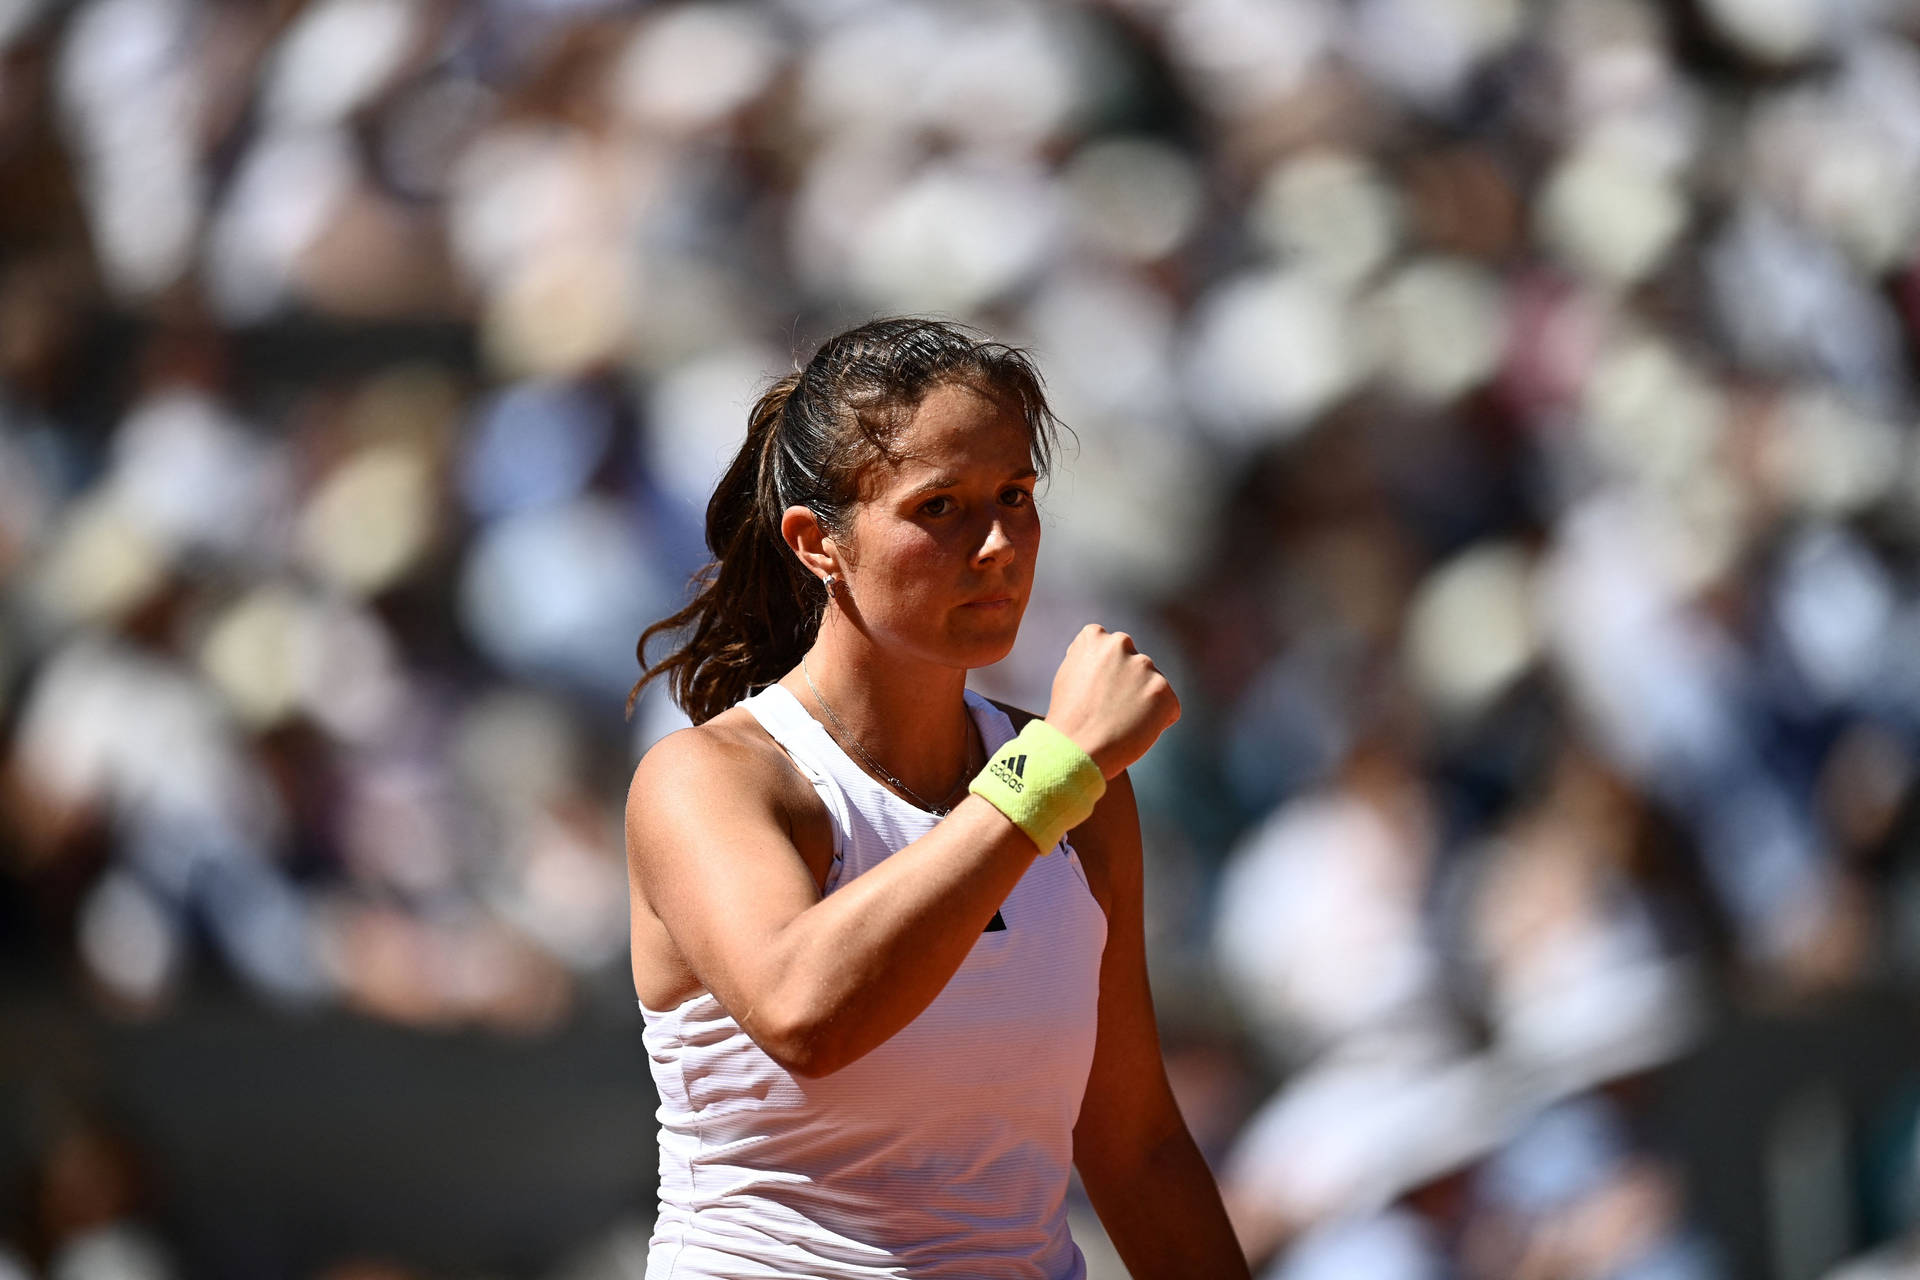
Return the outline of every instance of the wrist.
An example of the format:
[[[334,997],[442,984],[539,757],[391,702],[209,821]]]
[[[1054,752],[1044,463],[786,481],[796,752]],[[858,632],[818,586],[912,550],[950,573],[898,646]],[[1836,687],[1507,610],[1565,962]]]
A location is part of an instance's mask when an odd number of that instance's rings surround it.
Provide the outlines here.
[[[1087,818],[1106,788],[1106,776],[1096,761],[1071,736],[1043,720],[1033,720],[989,757],[988,763],[968,789],[994,805],[1031,839],[1042,856],[1051,851],[1068,831]]]
[[[1105,779],[1110,779],[1125,767],[1124,763],[1113,763],[1109,753],[1094,741],[1096,735],[1089,732],[1086,726],[1050,715],[1044,718],[1043,723],[1065,735],[1089,757]]]

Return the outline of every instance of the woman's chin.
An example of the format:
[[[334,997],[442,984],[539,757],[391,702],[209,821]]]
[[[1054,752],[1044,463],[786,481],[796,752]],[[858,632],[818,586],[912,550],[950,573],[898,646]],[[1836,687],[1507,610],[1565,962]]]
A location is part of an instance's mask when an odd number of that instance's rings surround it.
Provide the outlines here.
[[[1014,615],[1006,626],[994,628],[991,633],[976,633],[959,639],[955,647],[966,655],[962,664],[969,669],[994,665],[1010,655],[1014,647],[1018,632],[1018,616]]]

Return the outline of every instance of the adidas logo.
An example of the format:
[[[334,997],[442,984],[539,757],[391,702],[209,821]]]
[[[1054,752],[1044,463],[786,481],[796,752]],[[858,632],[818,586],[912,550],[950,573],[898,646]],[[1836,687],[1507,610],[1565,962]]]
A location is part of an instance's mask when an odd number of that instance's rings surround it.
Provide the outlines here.
[[[1027,756],[1023,754],[1010,759],[1007,763],[1008,767],[1017,775],[1024,778],[1024,766]]]
[[[996,760],[990,766],[995,776],[1017,794],[1024,792],[1024,767],[1027,756],[1024,754],[1003,760]]]

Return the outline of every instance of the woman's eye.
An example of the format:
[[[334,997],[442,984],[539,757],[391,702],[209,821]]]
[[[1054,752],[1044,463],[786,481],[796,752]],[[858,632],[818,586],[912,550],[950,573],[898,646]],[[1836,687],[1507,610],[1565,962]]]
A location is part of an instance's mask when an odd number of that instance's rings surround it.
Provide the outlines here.
[[[953,499],[946,496],[938,496],[923,503],[921,509],[922,513],[931,516],[939,516],[949,513],[953,506]]]
[[[1016,487],[1006,490],[1000,498],[1005,505],[1019,507],[1031,502],[1033,496],[1031,491]]]

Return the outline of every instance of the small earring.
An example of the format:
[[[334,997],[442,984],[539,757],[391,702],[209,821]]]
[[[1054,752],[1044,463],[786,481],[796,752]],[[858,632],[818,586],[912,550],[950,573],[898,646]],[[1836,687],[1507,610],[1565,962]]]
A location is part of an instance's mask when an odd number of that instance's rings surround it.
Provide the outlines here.
[[[831,595],[837,583],[837,575],[829,572],[822,581],[829,595]]]

